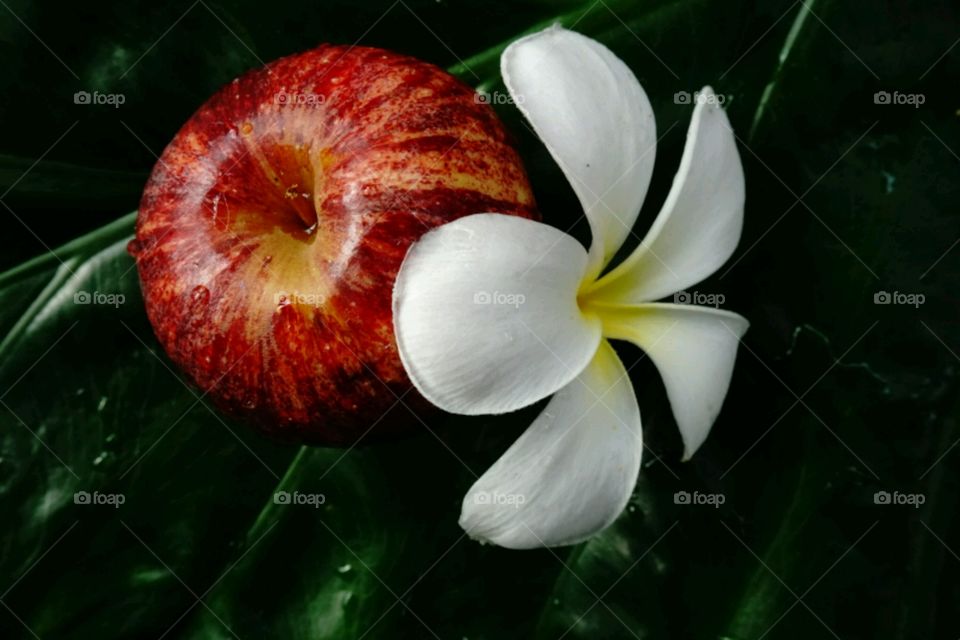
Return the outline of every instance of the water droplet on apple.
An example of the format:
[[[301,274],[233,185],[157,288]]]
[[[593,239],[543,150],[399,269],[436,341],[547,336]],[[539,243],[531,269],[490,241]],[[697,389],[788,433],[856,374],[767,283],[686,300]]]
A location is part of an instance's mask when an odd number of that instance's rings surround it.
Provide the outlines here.
[[[362,195],[368,197],[374,197],[377,193],[377,187],[372,184],[368,183],[361,186],[361,191]]]
[[[251,135],[254,129],[252,122],[246,121],[240,126],[240,132],[244,135]]]
[[[243,404],[243,408],[250,410],[255,409],[257,405],[255,400],[249,399],[251,400],[246,400]]]
[[[127,252],[135,259],[137,259],[143,248],[140,242],[133,238],[127,245]]]
[[[191,298],[194,305],[204,305],[208,304],[210,293],[209,291],[204,285],[198,285],[191,291]]]

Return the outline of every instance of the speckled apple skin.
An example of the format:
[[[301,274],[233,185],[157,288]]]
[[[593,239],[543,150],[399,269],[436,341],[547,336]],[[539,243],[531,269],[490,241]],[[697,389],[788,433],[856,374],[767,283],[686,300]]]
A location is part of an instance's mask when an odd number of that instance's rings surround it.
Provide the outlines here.
[[[521,162],[494,110],[476,100],[474,91],[436,66],[380,49],[324,45],[250,72],[220,90],[184,125],[155,166],[142,198],[131,253],[136,259],[148,316],[160,343],[173,360],[220,409],[280,439],[323,445],[342,445],[422,426],[402,405],[423,416],[429,405],[411,387],[397,353],[392,324],[391,293],[396,274],[410,244],[429,229],[471,213],[494,212],[537,218],[535,203]]]

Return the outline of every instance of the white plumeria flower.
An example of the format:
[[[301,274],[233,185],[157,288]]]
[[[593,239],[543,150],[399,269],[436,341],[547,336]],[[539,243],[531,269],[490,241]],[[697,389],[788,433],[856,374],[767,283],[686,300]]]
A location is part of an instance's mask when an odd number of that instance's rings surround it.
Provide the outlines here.
[[[642,450],[640,413],[628,373],[606,338],[628,340],[643,349],[661,373],[688,459],[705,440],[727,393],[739,340],[749,325],[740,315],[711,308],[652,302],[699,282],[714,272],[732,255],[742,232],[745,181],[732,130],[710,89],[704,88],[695,107],[678,173],[661,211],[638,248],[610,272],[600,276],[631,230],[648,189],[655,155],[655,121],[649,101],[631,70],[603,45],[580,34],[554,27],[513,42],[502,55],[501,68],[506,87],[570,182],[589,220],[593,240],[588,252],[571,236],[543,223],[499,214],[473,214],[432,230],[411,247],[397,277],[392,305],[400,356],[412,382],[429,401],[449,412],[469,415],[506,413],[554,395],[532,425],[470,489],[463,502],[460,524],[473,538],[514,549],[579,543],[612,523],[624,509],[636,484]]]

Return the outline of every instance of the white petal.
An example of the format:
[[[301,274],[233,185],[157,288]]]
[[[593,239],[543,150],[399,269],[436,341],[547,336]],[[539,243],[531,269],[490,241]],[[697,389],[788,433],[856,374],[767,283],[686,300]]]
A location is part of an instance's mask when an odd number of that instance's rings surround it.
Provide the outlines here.
[[[745,195],[744,176],[734,136],[727,117],[710,88],[706,87],[699,94],[700,100],[695,108],[680,166],[664,205],[647,235],[634,253],[589,289],[590,296],[607,303],[635,304],[659,299],[699,282],[713,273],[733,254],[741,236]]]
[[[600,341],[600,321],[594,317],[584,317],[575,300],[587,260],[585,249],[572,237],[545,224],[502,214],[478,214],[464,217],[428,232],[410,248],[397,277],[393,295],[394,326],[401,360],[413,384],[430,402],[447,411],[468,415],[502,413],[518,409],[550,395],[576,377],[591,360]]]
[[[737,314],[705,307],[668,304],[645,304],[604,308],[602,313],[605,337],[630,341],[640,347],[651,358],[663,378],[668,397],[684,443],[684,460],[689,459],[705,440],[720,410],[731,380],[739,340],[749,327],[749,322]]]
[[[504,52],[501,59],[501,70],[506,85],[517,106],[525,116],[563,171],[578,197],[588,218],[593,236],[590,254],[590,276],[595,277],[614,254],[631,231],[646,194],[653,168],[656,143],[655,119],[647,97],[631,70],[604,45],[579,34],[556,26],[513,42]]]
[[[628,375],[609,343],[604,341],[590,365],[573,381],[554,396],[537,419],[488,471],[471,487],[463,501],[460,525],[475,539],[517,549],[574,544],[591,536],[612,523],[625,507],[634,488],[640,464],[642,448],[640,417],[635,395]]]

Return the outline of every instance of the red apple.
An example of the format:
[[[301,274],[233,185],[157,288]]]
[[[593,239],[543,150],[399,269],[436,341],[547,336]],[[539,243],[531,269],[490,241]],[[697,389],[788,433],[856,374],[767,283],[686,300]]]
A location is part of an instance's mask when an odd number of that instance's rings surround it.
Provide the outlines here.
[[[410,244],[429,229],[473,212],[495,212],[535,218],[535,204],[522,164],[496,114],[468,87],[434,65],[379,49],[325,45],[275,62],[231,82],[196,112],[166,148],[145,187],[130,253],[136,258],[147,312],[157,337],[172,360],[226,413],[252,421],[263,431],[284,439],[319,444],[344,444],[356,441],[376,424],[372,434],[390,433],[413,421],[394,417],[376,422],[411,388],[398,356],[392,328],[391,291],[397,271]],[[403,401],[417,411],[427,404],[413,391]]]

